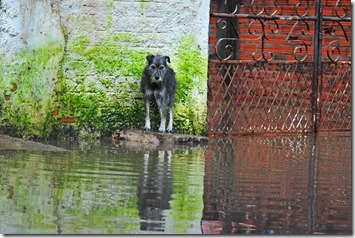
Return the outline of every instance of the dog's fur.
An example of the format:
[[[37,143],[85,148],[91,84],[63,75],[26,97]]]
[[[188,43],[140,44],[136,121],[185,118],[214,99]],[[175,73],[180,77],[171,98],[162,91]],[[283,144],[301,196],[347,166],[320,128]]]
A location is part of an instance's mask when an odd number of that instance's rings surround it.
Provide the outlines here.
[[[177,81],[176,83],[175,73],[167,64],[167,62],[170,63],[170,56],[150,55],[146,57],[147,61],[147,65],[144,70],[141,81],[141,92],[144,93],[144,100],[146,115],[144,130],[151,130],[150,115],[150,102],[154,97],[160,113],[161,121],[159,129],[159,132],[172,132],[173,128],[173,109],[175,101],[175,96]],[[168,126],[166,129],[166,108],[169,108],[169,121]]]

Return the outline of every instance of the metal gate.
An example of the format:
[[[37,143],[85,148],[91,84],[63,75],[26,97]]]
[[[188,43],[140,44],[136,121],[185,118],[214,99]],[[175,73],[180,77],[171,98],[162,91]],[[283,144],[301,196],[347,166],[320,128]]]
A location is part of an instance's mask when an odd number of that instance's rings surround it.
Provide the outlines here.
[[[299,132],[338,131],[351,131],[351,1],[330,0],[211,0],[210,11],[208,100],[207,125],[207,134],[224,134],[280,133]]]

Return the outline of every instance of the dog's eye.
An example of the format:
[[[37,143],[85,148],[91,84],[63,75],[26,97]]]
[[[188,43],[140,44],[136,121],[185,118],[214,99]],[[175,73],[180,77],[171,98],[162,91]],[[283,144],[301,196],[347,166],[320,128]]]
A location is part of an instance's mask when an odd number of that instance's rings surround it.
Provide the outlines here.
[[[154,65],[149,66],[152,68],[150,69],[154,69],[152,70],[156,69],[156,66]]]
[[[159,68],[160,70],[164,70],[165,67],[162,65],[160,65]]]

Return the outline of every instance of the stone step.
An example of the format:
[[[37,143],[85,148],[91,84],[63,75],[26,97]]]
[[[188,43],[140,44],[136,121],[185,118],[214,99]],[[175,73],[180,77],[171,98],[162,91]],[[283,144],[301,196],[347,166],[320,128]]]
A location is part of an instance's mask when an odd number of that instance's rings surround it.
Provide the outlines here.
[[[6,135],[1,135],[0,133],[0,150],[22,150],[39,151],[43,151],[64,152],[68,152],[70,151],[59,147],[58,147],[37,142],[24,139],[20,138],[17,138]]]

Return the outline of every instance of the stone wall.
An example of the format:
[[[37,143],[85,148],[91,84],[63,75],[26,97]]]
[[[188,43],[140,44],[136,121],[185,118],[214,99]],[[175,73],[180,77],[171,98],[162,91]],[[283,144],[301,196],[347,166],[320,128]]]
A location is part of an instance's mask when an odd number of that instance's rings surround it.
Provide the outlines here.
[[[140,127],[143,122],[144,113],[138,86],[141,73],[145,64],[145,56],[151,53],[169,55],[172,61],[171,65],[177,73],[178,82],[182,80],[180,90],[186,91],[177,101],[177,108],[184,109],[177,112],[176,128],[184,132],[196,133],[196,118],[199,117],[199,128],[204,125],[205,104],[207,72],[208,31],[209,1],[176,0],[172,1],[100,0],[0,0],[0,55],[2,62],[0,69],[0,93],[4,92],[4,97],[0,97],[1,113],[1,127],[15,128],[18,133],[30,137],[45,137],[58,131],[73,130],[84,134],[88,132],[100,135],[122,127]],[[197,98],[201,105],[191,105]],[[197,111],[202,115],[191,115]],[[185,86],[194,83],[199,86]]]

